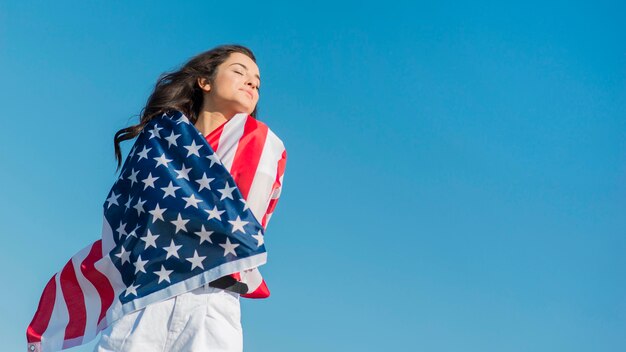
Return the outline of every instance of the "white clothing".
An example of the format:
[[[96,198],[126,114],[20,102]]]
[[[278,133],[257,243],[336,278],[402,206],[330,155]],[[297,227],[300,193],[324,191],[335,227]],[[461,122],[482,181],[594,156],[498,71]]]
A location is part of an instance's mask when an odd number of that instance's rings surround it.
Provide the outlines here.
[[[114,322],[102,332],[101,338],[93,352],[110,352],[114,351],[137,352],[201,351],[238,352],[243,352],[243,338],[240,317],[240,309],[239,294],[205,285],[197,289],[160,302],[151,304],[144,308],[129,314]]]

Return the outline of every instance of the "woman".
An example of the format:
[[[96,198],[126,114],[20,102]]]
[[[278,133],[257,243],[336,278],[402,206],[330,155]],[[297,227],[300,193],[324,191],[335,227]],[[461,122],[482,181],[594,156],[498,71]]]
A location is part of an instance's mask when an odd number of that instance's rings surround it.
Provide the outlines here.
[[[127,157],[119,177],[105,202],[102,239],[77,254],[46,286],[37,311],[27,331],[30,351],[58,350],[85,343],[102,331],[96,351],[243,351],[239,297],[264,298],[270,294],[257,267],[265,262],[264,231],[280,196],[287,153],[281,140],[261,122],[256,119],[256,109],[259,98],[260,75],[253,52],[241,45],[223,45],[195,56],[179,70],[161,76],[142,113],[138,124],[118,131],[114,139],[118,170],[121,165],[120,142],[137,138],[134,148]],[[100,299],[96,304],[90,304],[97,292]]]
[[[242,112],[256,117],[256,107],[259,99],[260,75],[253,53],[243,46],[232,45],[219,47],[199,55],[188,62],[182,69],[161,78],[149,100],[138,125],[120,130],[115,137],[116,158],[120,164],[119,142],[133,137],[151,117],[173,109],[182,111],[202,134],[210,139],[211,133]],[[95,351],[205,351],[240,351],[244,348],[240,320],[239,293],[224,289],[205,286],[195,290],[149,306],[124,317],[105,330]],[[263,218],[261,213],[256,218]]]

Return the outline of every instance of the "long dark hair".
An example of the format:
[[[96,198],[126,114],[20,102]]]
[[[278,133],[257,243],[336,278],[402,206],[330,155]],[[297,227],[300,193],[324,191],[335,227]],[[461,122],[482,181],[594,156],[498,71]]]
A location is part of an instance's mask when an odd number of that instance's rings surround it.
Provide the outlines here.
[[[114,139],[115,156],[117,161],[117,171],[121,166],[122,160],[120,142],[135,138],[150,120],[170,110],[178,110],[184,113],[194,125],[203,106],[203,93],[197,83],[198,78],[205,77],[209,84],[213,84],[217,71],[217,67],[227,59],[232,53],[237,52],[246,55],[256,62],[256,58],[250,49],[241,45],[232,45],[221,45],[193,57],[178,70],[161,74],[152,93],[149,97],[145,107],[141,110],[139,123],[122,129],[116,132]],[[256,118],[257,108],[250,114]]]

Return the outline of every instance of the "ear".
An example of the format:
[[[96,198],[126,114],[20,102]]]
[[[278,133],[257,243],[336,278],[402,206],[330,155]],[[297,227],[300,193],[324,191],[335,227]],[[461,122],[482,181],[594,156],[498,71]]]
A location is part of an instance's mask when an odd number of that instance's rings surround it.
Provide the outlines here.
[[[203,91],[208,92],[210,91],[210,84],[209,84],[207,79],[203,77],[199,77],[197,80],[197,83],[198,85]]]

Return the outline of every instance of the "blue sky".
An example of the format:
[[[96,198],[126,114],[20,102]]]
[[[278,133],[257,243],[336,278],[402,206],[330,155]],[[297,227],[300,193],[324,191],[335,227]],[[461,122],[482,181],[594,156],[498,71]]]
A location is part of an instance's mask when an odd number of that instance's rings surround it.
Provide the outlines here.
[[[6,286],[0,293],[0,337],[6,351],[25,348],[25,332],[46,281],[76,252],[99,237],[102,205],[115,177],[112,135],[135,120],[160,73],[176,68],[197,53],[225,43],[240,43],[253,49],[264,81],[258,115],[284,142],[289,153],[282,196],[267,232],[268,264],[262,269],[272,292],[270,300],[242,302],[245,351],[622,351],[626,349],[626,40],[625,5],[619,2],[437,2],[335,2],[134,2],[130,4],[112,3],[4,1],[0,3],[0,54],[3,112],[0,145],[0,220],[3,225],[4,251],[0,257]],[[91,351],[91,344],[72,351]]]

